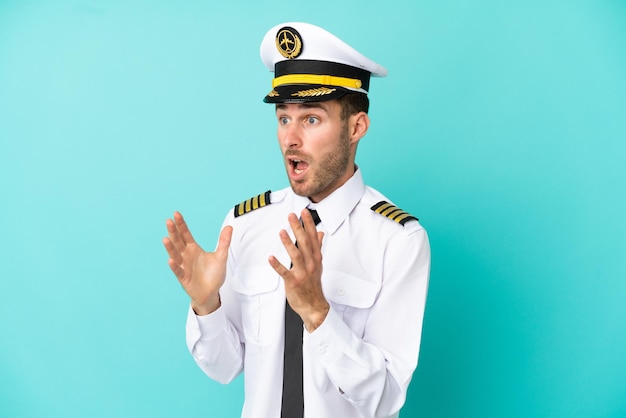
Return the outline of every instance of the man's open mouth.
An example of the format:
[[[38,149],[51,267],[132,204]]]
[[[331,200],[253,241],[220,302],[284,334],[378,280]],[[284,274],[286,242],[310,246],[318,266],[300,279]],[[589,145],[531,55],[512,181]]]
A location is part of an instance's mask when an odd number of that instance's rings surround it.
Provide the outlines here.
[[[296,174],[300,174],[306,170],[307,167],[308,169],[309,164],[303,160],[290,158],[289,161],[293,168],[294,173]]]

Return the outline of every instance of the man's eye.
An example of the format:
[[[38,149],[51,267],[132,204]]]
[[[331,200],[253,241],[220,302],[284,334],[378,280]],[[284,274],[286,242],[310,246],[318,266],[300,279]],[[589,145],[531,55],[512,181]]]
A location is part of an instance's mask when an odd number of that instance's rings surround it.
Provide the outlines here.
[[[319,123],[319,119],[316,117],[308,117],[307,119],[307,123],[310,124],[315,124]]]
[[[282,125],[284,125],[288,123],[289,121],[290,120],[286,117],[280,117],[279,119],[279,123]]]

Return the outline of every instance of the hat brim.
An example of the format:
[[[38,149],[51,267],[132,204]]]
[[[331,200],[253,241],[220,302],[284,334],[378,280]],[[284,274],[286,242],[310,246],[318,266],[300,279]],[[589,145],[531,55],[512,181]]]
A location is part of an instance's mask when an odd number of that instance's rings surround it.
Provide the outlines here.
[[[316,84],[294,84],[290,85],[284,85],[275,87],[263,100],[266,103],[295,103],[318,102],[332,100],[339,98],[352,91],[352,90],[337,86],[332,86]]]

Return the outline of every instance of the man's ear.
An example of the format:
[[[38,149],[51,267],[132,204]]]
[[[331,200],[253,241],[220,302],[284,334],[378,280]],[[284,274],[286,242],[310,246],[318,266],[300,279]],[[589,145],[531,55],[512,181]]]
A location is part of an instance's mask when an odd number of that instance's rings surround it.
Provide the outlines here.
[[[349,122],[350,132],[350,142],[356,144],[367,132],[369,128],[370,122],[369,115],[365,112],[360,112],[350,116]]]

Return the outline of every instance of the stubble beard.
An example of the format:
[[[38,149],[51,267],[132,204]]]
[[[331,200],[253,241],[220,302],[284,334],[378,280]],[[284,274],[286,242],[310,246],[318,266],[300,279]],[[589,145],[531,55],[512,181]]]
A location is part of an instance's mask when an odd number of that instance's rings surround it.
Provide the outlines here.
[[[333,183],[337,182],[344,174],[350,161],[350,144],[347,124],[344,124],[341,131],[337,147],[332,151],[322,155],[318,162],[315,162],[315,171],[310,173],[306,181],[296,182],[290,179],[290,186],[297,195],[309,197],[317,195],[326,190],[333,187]]]

